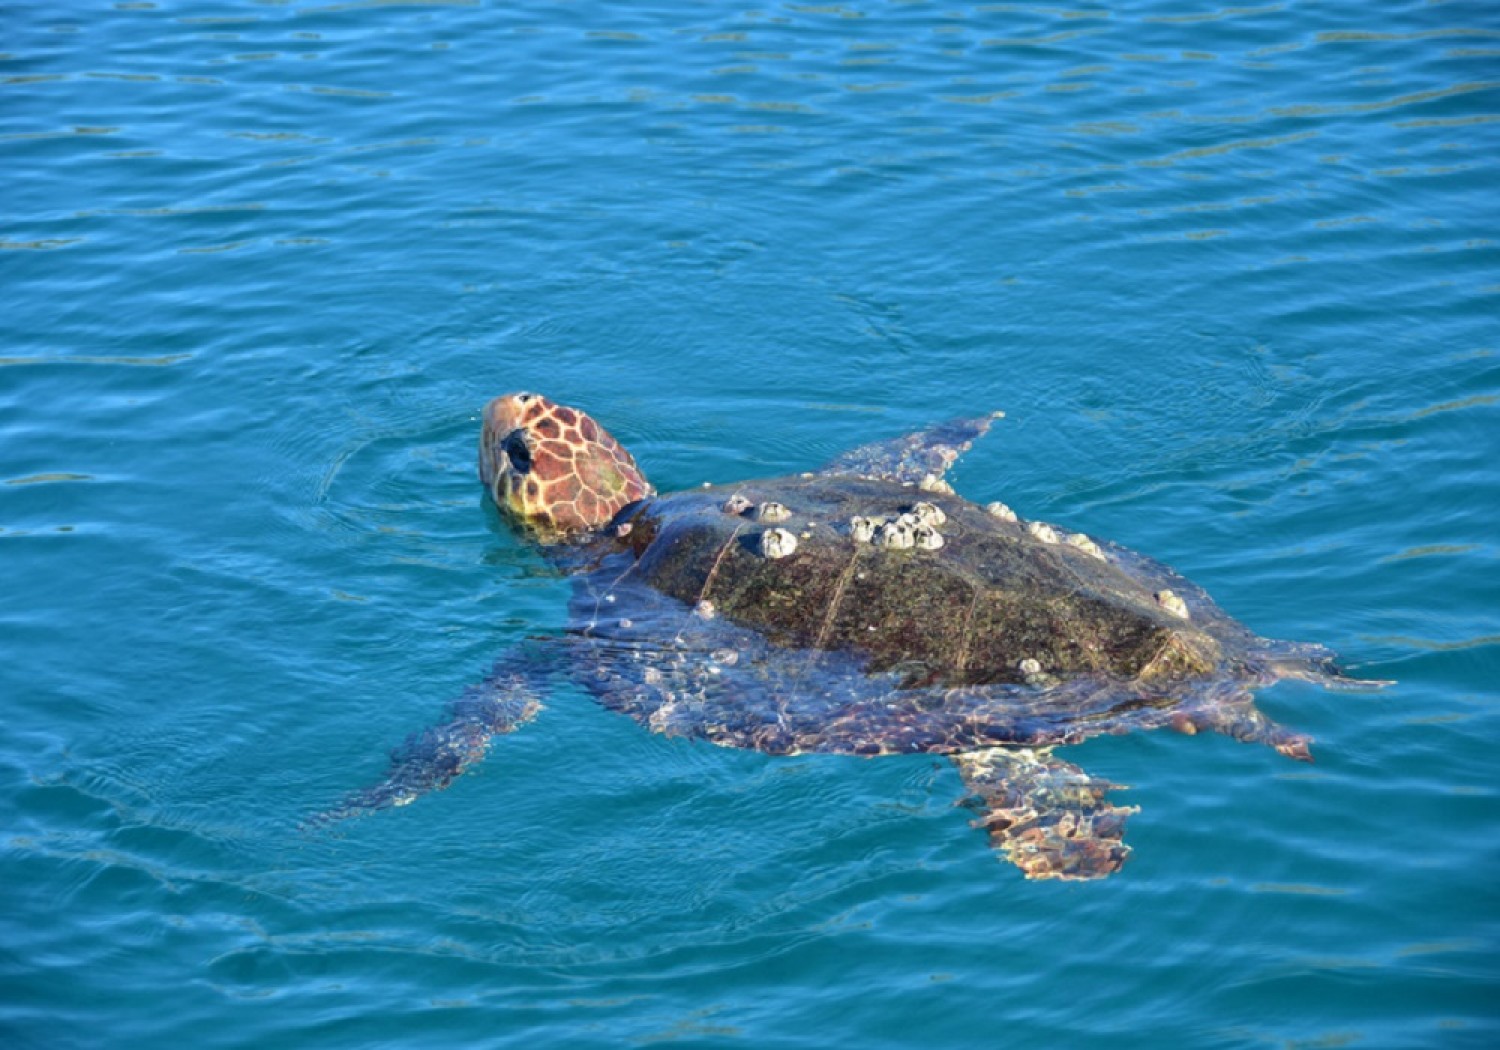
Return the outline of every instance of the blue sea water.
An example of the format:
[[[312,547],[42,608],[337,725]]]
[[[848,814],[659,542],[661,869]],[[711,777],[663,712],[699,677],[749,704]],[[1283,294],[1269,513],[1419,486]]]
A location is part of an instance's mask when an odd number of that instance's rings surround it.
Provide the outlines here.
[[[0,3],[0,1037],[4,1047],[619,1047],[1487,1047],[1500,1045],[1499,693],[1500,7],[1482,2],[841,3],[30,0]],[[1312,767],[1220,737],[1158,733],[1096,739],[1065,753],[1093,773],[1129,785],[1131,862],[1099,883],[1026,882],[969,826],[958,775],[940,758],[770,757],[655,736],[568,690],[445,793],[320,834],[298,830],[304,817],[381,774],[387,753],[519,639],[562,627],[567,586],[483,504],[473,469],[478,410],[489,395],[529,387],[585,407],[621,437],[661,489],[814,468],[843,449],[957,414],[1008,413],[951,475],[962,493],[1126,544],[1178,567],[1260,634],[1332,645],[1357,674],[1400,681],[1384,693],[1335,694],[1288,682],[1260,694],[1274,718],[1317,737]]]

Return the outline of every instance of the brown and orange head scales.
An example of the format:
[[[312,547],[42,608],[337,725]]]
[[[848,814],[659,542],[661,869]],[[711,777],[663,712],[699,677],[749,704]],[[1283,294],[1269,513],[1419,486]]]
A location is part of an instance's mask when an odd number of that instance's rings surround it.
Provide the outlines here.
[[[625,506],[654,492],[629,453],[606,430],[585,413],[533,393],[515,393],[494,398],[485,408],[480,444],[480,476],[497,505],[534,531],[545,542],[581,535],[604,526]]]

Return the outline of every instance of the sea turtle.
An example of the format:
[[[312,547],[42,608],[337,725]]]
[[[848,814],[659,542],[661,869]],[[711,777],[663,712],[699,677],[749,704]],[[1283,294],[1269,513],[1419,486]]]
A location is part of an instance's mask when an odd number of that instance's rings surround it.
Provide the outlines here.
[[[1200,589],[1165,566],[1117,545],[1019,517],[1000,502],[981,507],[955,494],[942,475],[995,418],[961,419],[847,452],[815,472],[657,495],[629,453],[589,415],[538,394],[518,393],[495,398],[483,411],[479,475],[497,506],[526,531],[574,582],[566,632],[524,642],[451,706],[447,721],[412,737],[394,753],[387,778],[322,815],[326,820],[402,804],[445,785],[484,755],[491,740],[533,718],[552,679],[566,678],[656,732],[779,755],[933,753],[953,759],[993,846],[1031,878],[1086,879],[1116,872],[1130,850],[1121,840],[1129,808],[1108,801],[1109,784],[1054,756],[1053,748],[1104,733],[1170,727],[1187,734],[1209,729],[1310,761],[1309,738],[1282,728],[1256,709],[1250,691],[1287,677],[1344,688],[1377,685],[1344,676],[1323,647],[1262,639],[1228,616]]]

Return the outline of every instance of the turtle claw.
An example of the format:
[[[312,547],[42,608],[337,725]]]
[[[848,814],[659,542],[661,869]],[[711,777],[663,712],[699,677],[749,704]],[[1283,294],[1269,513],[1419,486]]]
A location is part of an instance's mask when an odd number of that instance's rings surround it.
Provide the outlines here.
[[[1289,758],[1310,763],[1314,761],[1310,748],[1313,738],[1305,734],[1299,734],[1283,731],[1284,736],[1272,745],[1277,752]]]
[[[984,815],[971,823],[987,830],[991,845],[1029,879],[1087,880],[1105,877],[1121,869],[1131,849],[1122,842],[1127,817],[1139,808],[1114,806],[1104,796],[1119,785],[1089,776],[1077,767],[1054,757],[1050,751],[1015,747],[994,747],[959,754],[953,757]]]

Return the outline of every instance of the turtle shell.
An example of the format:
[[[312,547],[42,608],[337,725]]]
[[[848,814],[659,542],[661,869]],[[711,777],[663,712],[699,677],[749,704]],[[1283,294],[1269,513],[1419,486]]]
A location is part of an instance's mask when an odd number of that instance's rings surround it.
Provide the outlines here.
[[[998,516],[955,495],[925,492],[896,482],[818,475],[706,488],[649,499],[630,509],[614,531],[636,560],[631,575],[656,591],[752,630],[784,649],[843,650],[860,654],[869,673],[897,671],[903,687],[976,685],[1089,675],[1167,686],[1172,680],[1213,674],[1247,632],[1210,607],[1205,625],[1188,621],[1161,588],[1170,570],[1147,569],[1077,536],[1074,541]],[[938,541],[928,545],[886,546],[875,523],[927,518],[936,507]]]

